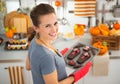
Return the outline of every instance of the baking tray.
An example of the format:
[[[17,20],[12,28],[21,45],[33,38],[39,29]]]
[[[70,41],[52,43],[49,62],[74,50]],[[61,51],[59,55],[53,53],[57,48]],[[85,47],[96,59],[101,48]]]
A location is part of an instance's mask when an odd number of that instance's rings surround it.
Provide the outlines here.
[[[91,63],[95,55],[96,57],[97,53],[98,55],[99,49],[95,48],[96,47],[86,45],[79,42],[76,42],[78,43],[74,43],[76,44],[74,45],[69,49],[65,55],[64,60],[65,58],[66,66],[75,70],[76,70],[82,67],[89,61],[91,61]],[[79,53],[73,58],[71,57],[75,55],[75,53],[70,54],[72,53],[70,52],[74,52]]]

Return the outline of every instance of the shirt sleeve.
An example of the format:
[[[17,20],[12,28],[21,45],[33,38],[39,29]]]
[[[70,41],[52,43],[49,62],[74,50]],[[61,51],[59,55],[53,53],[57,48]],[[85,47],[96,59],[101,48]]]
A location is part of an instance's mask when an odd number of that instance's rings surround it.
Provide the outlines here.
[[[41,72],[43,75],[48,74],[54,71],[55,69],[55,64],[54,57],[49,55],[45,55],[42,59],[40,66]]]

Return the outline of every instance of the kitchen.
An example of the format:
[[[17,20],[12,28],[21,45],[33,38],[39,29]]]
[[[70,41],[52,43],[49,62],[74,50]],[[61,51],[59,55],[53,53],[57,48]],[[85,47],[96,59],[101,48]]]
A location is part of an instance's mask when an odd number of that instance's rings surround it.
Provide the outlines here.
[[[70,39],[66,40],[66,37],[64,41],[63,37],[62,39],[60,34],[60,36],[53,44],[60,50],[64,49],[66,47],[71,47],[74,43],[79,41],[87,45],[89,44],[91,39],[91,35],[87,33],[89,31],[87,31],[89,27],[96,25],[96,18],[95,16],[97,16],[97,19],[102,23],[103,21],[103,23],[107,21],[108,22],[112,22],[117,20],[118,22],[120,21],[120,17],[119,14],[115,16],[113,16],[113,13],[109,12],[109,10],[111,11],[113,5],[116,5],[116,0],[106,0],[97,1],[99,4],[97,6],[98,9],[97,14],[91,18],[76,16],[75,16],[73,12],[74,8],[74,0],[65,0],[65,4],[64,8],[66,8],[64,12],[63,13],[63,8],[61,5],[58,9],[54,4],[55,0],[29,0],[31,1],[25,0],[21,0],[21,2],[20,4],[18,0],[6,0],[6,5],[7,13],[9,13],[12,11],[17,10],[20,6],[24,8],[30,8],[30,10],[33,6],[42,2],[51,4],[52,5],[53,5],[56,10],[57,16],[58,14],[58,19],[60,19],[59,32],[63,34],[65,34],[71,32],[73,33],[74,24],[85,24],[86,26],[84,35]],[[11,66],[20,66],[24,67],[22,69],[24,76],[23,76],[25,84],[32,84],[31,72],[25,70],[25,59],[27,55],[27,50],[8,51],[4,50],[4,44],[3,42],[0,46],[0,66],[1,68],[0,73],[2,77],[0,77],[0,83],[3,84],[8,84],[10,83],[8,71],[8,67]],[[119,78],[120,75],[118,71],[120,70],[120,68],[117,66],[120,62],[119,63],[120,54],[120,50],[109,50],[108,54],[109,53],[112,53],[107,57],[106,55],[108,64],[107,66],[106,64],[108,70],[107,72],[106,68],[105,66],[105,70],[107,74],[95,76],[92,74],[93,68],[91,68],[90,72],[82,79],[77,83],[80,84],[97,84],[101,83],[106,84],[118,84],[120,83]],[[0,36],[4,37],[4,38],[6,37],[2,35],[6,32],[2,29],[4,28],[2,26],[0,29]],[[103,11],[102,6],[105,2],[105,11]],[[68,20],[63,22],[60,20],[64,18],[63,17],[67,19]],[[4,39],[4,43],[6,40],[8,39]],[[91,21],[89,23],[88,19],[89,20]],[[28,12],[27,12],[28,14],[30,13]],[[105,57],[103,56],[102,56],[100,57]],[[109,57],[111,58],[108,59],[108,58]],[[120,4],[120,1],[118,1],[119,2]],[[104,12],[104,17],[103,15]],[[105,80],[103,81],[100,80]],[[99,67],[101,67],[100,65]],[[108,18],[109,17],[111,18]]]

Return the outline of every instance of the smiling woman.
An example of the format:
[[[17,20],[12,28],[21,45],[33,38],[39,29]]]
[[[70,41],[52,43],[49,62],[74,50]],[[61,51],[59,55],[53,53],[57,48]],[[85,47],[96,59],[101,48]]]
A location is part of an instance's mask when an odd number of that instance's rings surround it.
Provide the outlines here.
[[[88,63],[86,66],[79,70],[74,73],[73,73],[69,76],[67,76],[66,69],[66,65],[63,57],[57,49],[53,47],[52,42],[54,40],[57,38],[58,30],[58,24],[57,19],[54,8],[51,5],[47,4],[40,4],[36,6],[31,10],[30,16],[32,20],[33,24],[33,28],[35,32],[36,33],[31,33],[36,35],[35,36],[30,43],[30,46],[28,52],[28,56],[26,60],[26,67],[27,69],[31,69],[33,79],[33,83],[36,84],[40,84],[38,83],[45,84],[71,84],[77,81],[85,75],[86,75],[90,67],[91,63]]]

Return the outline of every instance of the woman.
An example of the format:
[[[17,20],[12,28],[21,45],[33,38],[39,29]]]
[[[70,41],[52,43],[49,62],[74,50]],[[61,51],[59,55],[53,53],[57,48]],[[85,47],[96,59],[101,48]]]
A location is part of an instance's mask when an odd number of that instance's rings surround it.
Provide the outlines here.
[[[56,17],[54,8],[48,4],[40,4],[33,8],[33,9],[30,14],[30,16],[32,20],[34,27],[33,27],[36,33],[36,34],[35,38],[31,41],[28,53],[29,59],[29,60],[27,58],[27,64],[30,59],[30,66],[32,74],[33,79],[33,83],[36,84],[71,84],[77,81],[87,73],[91,64],[90,62],[85,65],[82,69],[77,71],[69,76],[67,76],[65,68],[65,63],[63,57],[51,44],[51,42],[57,38],[58,28],[58,26],[57,17]]]

